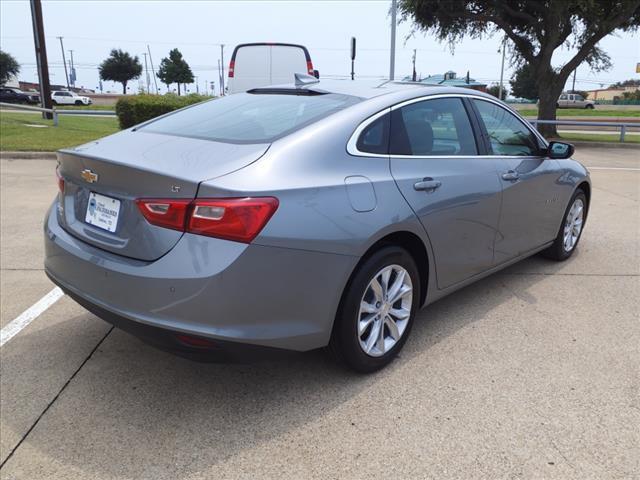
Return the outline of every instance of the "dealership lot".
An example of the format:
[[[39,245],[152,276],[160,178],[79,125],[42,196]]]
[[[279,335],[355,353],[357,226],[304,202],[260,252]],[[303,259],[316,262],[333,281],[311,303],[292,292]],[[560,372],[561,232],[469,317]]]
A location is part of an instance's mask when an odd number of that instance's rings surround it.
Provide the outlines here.
[[[351,478],[631,478],[640,474],[640,349],[640,149],[579,147],[575,157],[592,169],[593,205],[577,255],[561,265],[536,256],[456,293],[422,311],[400,359],[378,374],[363,376],[343,371],[317,352],[259,364],[241,365],[198,364],[160,352],[99,320],[64,296],[0,348],[0,479],[77,478]],[[5,326],[54,288],[42,271],[42,219],[57,190],[53,160],[1,160],[1,327]]]

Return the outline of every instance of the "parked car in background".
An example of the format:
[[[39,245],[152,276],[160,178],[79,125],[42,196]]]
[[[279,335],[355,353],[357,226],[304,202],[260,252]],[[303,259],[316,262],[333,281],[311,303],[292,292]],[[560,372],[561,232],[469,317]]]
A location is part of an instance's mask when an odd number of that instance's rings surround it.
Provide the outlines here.
[[[40,101],[40,95],[36,92],[25,92],[19,89],[10,87],[2,87],[0,90],[0,102],[12,103],[21,104],[38,104]]]
[[[75,92],[69,91],[52,91],[52,101],[54,105],[75,105],[79,106],[84,105],[88,105],[92,104],[92,100],[89,97],[77,95]]]
[[[491,95],[468,89],[387,82],[376,86],[347,81],[316,81],[308,77],[309,82],[261,88],[197,104],[83,146],[58,152],[58,194],[45,220],[45,270],[48,276],[77,302],[100,317],[156,345],[184,355],[244,356],[275,349],[306,351],[327,346],[336,357],[357,371],[374,372],[394,359],[409,336],[418,309],[466,285],[538,252],[561,262],[575,253],[589,209],[591,186],[588,170],[572,158],[572,144],[548,142],[522,117]]]
[[[577,94],[569,93],[563,93],[559,98],[557,104],[557,108],[578,108],[591,109],[595,108],[595,102],[590,100],[584,99],[581,95]]]
[[[237,45],[232,54],[229,67],[227,89],[229,94],[247,91],[251,89],[265,86],[289,83],[296,73],[312,75],[318,77],[318,72],[314,70],[312,62],[307,48],[301,45],[281,43],[250,43]]]

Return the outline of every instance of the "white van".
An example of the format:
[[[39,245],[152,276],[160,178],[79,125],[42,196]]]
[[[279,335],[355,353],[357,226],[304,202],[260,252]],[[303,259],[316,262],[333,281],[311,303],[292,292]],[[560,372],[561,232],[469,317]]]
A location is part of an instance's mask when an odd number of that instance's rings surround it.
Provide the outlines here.
[[[229,67],[227,90],[228,94],[243,92],[255,88],[273,85],[292,83],[296,72],[319,77],[318,72],[313,69],[313,65],[307,48],[301,45],[281,43],[248,43],[236,46],[232,54]]]

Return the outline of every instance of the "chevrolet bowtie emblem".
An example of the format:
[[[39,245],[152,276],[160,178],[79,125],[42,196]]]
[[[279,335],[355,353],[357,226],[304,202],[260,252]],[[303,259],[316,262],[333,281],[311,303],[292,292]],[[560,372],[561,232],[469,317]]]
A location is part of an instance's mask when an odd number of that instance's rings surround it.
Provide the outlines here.
[[[93,183],[97,182],[98,178],[98,175],[90,170],[91,169],[86,169],[82,171],[80,175],[81,175],[82,179],[89,183]]]

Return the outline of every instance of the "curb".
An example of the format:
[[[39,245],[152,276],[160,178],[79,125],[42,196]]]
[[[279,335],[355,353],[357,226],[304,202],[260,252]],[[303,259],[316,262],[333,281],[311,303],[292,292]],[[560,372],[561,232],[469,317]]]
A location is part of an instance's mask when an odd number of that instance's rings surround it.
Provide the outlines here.
[[[24,152],[20,151],[16,152],[8,151],[0,151],[0,159],[21,160],[57,160],[56,152]]]

